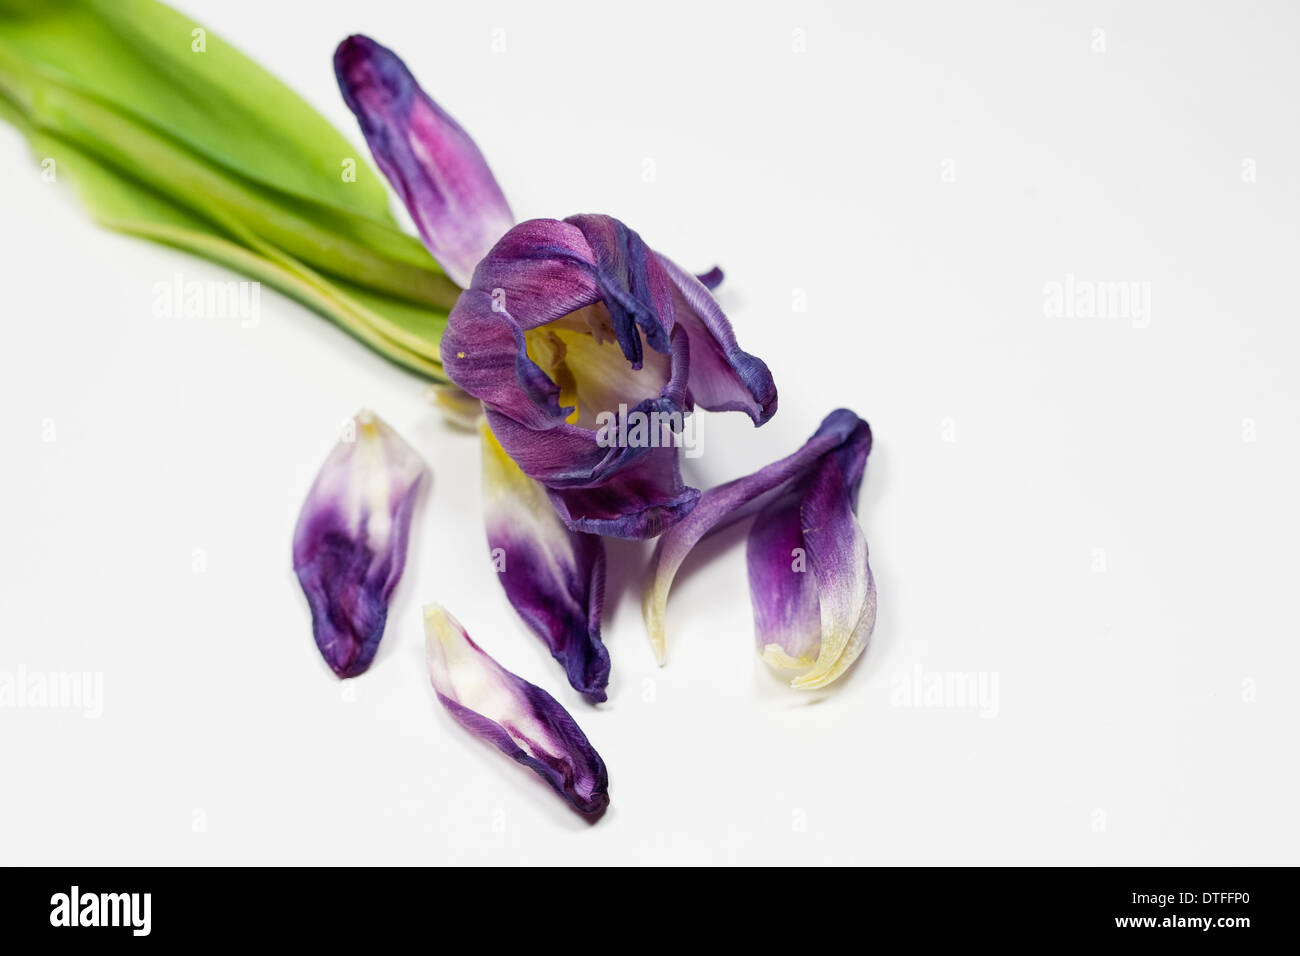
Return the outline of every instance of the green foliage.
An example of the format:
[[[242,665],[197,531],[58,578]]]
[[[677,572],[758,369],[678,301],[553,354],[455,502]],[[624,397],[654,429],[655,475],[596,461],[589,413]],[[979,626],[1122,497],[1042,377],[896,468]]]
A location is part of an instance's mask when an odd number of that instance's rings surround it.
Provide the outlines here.
[[[106,227],[175,246],[222,263],[276,287],[336,322],[375,350],[428,379],[442,380],[437,344],[458,291],[416,239],[402,232],[390,214],[385,183],[363,155],[299,96],[251,60],[180,13],[152,0],[0,0],[0,117],[22,128],[35,150],[68,173],[93,216]]]

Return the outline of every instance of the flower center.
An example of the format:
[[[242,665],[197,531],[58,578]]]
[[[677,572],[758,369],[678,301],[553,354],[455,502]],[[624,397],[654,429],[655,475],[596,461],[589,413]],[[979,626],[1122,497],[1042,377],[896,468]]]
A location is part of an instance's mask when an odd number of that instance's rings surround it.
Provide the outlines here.
[[[575,408],[566,421],[592,431],[597,429],[597,416],[602,412],[618,413],[621,404],[631,409],[645,399],[659,397],[670,376],[671,358],[652,349],[642,335],[643,368],[636,370],[632,368],[615,339],[608,311],[602,302],[565,315],[547,325],[525,332],[528,357],[560,388],[560,405]]]

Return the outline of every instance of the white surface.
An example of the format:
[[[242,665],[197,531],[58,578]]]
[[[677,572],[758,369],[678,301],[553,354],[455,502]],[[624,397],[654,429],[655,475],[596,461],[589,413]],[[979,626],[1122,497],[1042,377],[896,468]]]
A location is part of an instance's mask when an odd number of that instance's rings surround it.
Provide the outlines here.
[[[154,282],[228,278],[217,266],[92,227],[64,185],[48,186],[14,131],[0,128],[0,253],[5,301],[0,370],[1,670],[102,672],[102,718],[70,710],[0,709],[0,858],[15,863],[481,863],[1298,863],[1300,664],[1296,264],[1300,259],[1300,140],[1296,5],[1211,3],[945,4],[655,4],[653,15],[613,12],[607,4],[319,3],[194,2],[181,5],[290,82],[359,143],[329,72],[333,43],[356,30],[391,44],[484,148],[520,217],[607,211],[687,266],[728,270],[721,298],[745,346],[769,361],[781,391],[781,413],[758,432],[741,416],[710,416],[694,483],[716,483],[790,452],[838,404],[869,418],[876,436],[860,507],[881,595],[875,642],[848,680],[821,697],[795,695],[767,676],[754,655],[741,537],[678,582],[670,606],[670,664],[655,668],[639,620],[640,548],[616,543],[605,635],[615,662],[611,701],[593,713],[507,607],[487,557],[478,510],[477,444],[443,427],[417,384],[303,308],[264,289],[260,324],[151,316]],[[436,475],[377,663],[344,691],[319,660],[288,554],[298,507],[343,418],[370,405],[425,451]],[[496,657],[570,706],[609,765],[613,806],[589,829],[526,772],[456,729],[431,696],[423,668],[420,606],[442,600]],[[1151,284],[1151,323],[1044,316],[1044,285],[1070,276]],[[900,706],[918,667],[923,675],[981,673],[997,681],[996,708]]]

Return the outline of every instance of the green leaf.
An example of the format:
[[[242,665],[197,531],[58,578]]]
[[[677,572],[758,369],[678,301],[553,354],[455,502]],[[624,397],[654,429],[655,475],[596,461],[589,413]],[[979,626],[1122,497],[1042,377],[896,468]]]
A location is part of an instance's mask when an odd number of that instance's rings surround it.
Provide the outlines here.
[[[68,0],[34,6],[18,0],[0,0],[0,116],[19,125],[42,154],[54,156],[69,170],[94,217],[108,227],[192,251],[272,284],[322,313],[387,357],[429,378],[442,379],[438,347],[448,311],[459,293],[418,241],[395,226],[381,179],[344,139],[304,101],[247,58],[182,15],[150,0]],[[355,160],[356,182],[346,182],[340,173],[344,159]]]
[[[203,31],[203,52],[196,52],[194,31],[203,25],[154,0],[84,0],[39,5],[39,15],[0,17],[0,43],[64,87],[81,90],[132,114],[140,121],[170,134],[192,151],[251,180],[289,194],[327,203],[392,226],[388,195],[383,180],[353,146],[302,98],[216,35]],[[357,158],[357,183],[345,183],[340,176],[344,158]],[[322,70],[328,69],[328,51],[322,51]]]
[[[404,340],[436,344],[446,326],[446,314],[414,306],[339,282],[329,283],[314,281],[309,271],[291,260],[266,256],[213,229],[210,224],[95,161],[71,145],[40,133],[31,133],[30,142],[39,153],[54,159],[61,176],[67,172],[96,221],[105,227],[189,251],[267,283],[326,316],[379,353],[419,375],[437,381],[445,381],[439,361],[406,346]],[[396,329],[396,338],[381,333],[380,328]]]

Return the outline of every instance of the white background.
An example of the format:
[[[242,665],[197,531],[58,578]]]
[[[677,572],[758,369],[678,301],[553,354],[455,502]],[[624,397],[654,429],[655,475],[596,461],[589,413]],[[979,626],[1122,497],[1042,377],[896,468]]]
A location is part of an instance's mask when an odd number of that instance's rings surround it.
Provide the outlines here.
[[[152,317],[154,283],[229,278],[219,267],[91,226],[65,184],[48,185],[16,132],[0,128],[0,250],[4,299],[0,354],[0,670],[102,672],[103,717],[64,710],[0,709],[0,858],[11,863],[1298,863],[1300,615],[1297,610],[1300,137],[1293,3],[752,4],[322,3],[183,2],[182,6],[289,82],[359,144],[330,72],[333,44],[357,30],[390,44],[482,145],[519,217],[613,213],[688,268],[725,267],[721,299],[745,347],[769,361],[782,395],[778,417],[758,431],[742,416],[708,416],[704,457],[687,468],[700,487],[741,474],[795,449],[829,409],[846,404],[871,421],[876,438],[859,507],[879,587],[880,625],[859,667],[826,694],[798,695],[768,676],[755,656],[741,534],[704,548],[672,593],[668,667],[654,666],[638,612],[644,548],[616,543],[605,636],[615,663],[609,704],[588,708],[506,604],[487,557],[479,511],[477,443],[441,424],[419,385],[304,308],[264,289],[260,323]],[[423,450],[436,475],[376,663],[343,688],[319,660],[288,552],[300,502],[345,417],[371,406]],[[463,733],[435,703],[423,667],[420,605],[443,601],[499,660],[568,705],[610,766],[612,809],[589,828],[526,771]],[[1066,279],[1149,282],[1151,322],[1045,316],[1043,287]],[[998,682],[995,707],[903,707],[914,680],[973,673]]]

